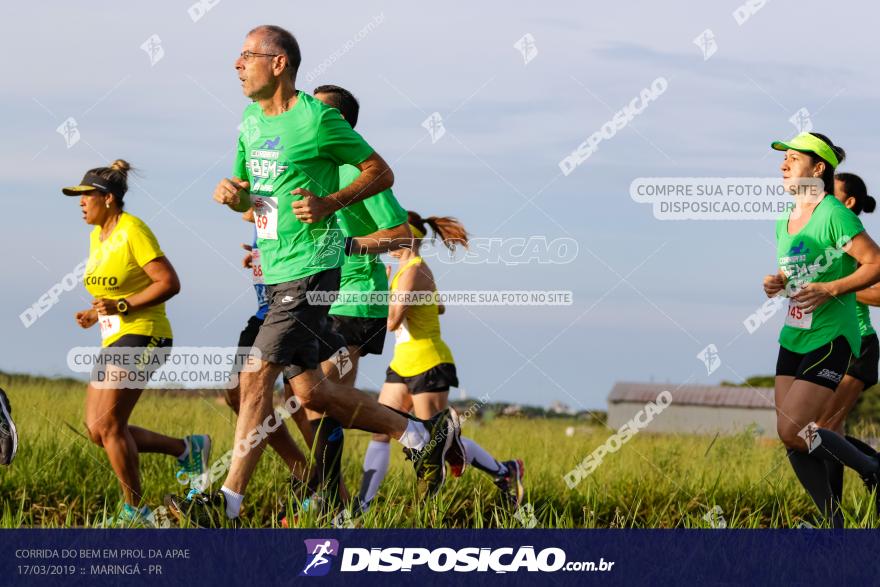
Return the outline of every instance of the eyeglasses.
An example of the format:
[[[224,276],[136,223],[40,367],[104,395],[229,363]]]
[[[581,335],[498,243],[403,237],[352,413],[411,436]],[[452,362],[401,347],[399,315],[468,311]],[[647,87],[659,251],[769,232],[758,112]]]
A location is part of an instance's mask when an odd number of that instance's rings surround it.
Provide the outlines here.
[[[272,54],[260,53],[249,51],[244,51],[240,53],[240,57],[243,61],[248,62],[254,57],[273,57],[281,55],[279,54]]]

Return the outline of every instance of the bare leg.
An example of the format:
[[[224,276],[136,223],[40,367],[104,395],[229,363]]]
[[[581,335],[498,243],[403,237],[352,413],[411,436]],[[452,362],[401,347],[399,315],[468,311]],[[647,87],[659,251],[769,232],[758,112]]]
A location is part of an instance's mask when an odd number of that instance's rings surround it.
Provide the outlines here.
[[[312,427],[309,423],[309,417],[306,409],[302,408],[294,412],[292,416],[296,424],[302,435],[307,447],[312,447],[314,442],[314,431]],[[339,486],[339,495],[343,502],[347,503],[350,499],[350,495],[341,476],[340,475]],[[284,384],[285,396],[286,400],[293,396],[293,390],[289,381],[285,380]],[[302,476],[296,476],[301,480],[306,480],[307,476],[305,469],[307,469],[307,462],[304,456],[304,472]]]
[[[97,389],[90,384],[87,389],[86,402],[86,422],[92,441],[103,447],[120,484],[125,503],[138,508],[142,500],[142,494],[139,476],[138,448],[128,428],[128,419],[142,392],[136,389]]]
[[[291,470],[292,475],[301,480],[306,479],[307,460],[290,434],[285,423],[277,429],[269,433],[267,439],[269,446],[273,448]],[[226,399],[227,403],[238,416],[240,407],[240,387],[236,387],[227,391]],[[292,414],[295,420],[304,410],[300,409]]]
[[[250,358],[249,361],[258,361],[258,368],[254,371],[243,371],[241,375],[241,389],[240,410],[235,431],[235,443],[229,472],[223,486],[236,493],[243,495],[267,442],[258,432],[262,430],[264,421],[273,426],[277,417],[272,412],[272,396],[274,383],[282,369],[280,365]]]
[[[425,392],[413,394],[411,397],[412,403],[416,417],[423,419],[429,419],[435,415],[448,407],[448,391],[444,392]]]
[[[843,379],[837,389],[833,394],[830,399],[817,422],[818,427],[832,429],[843,435],[843,425],[847,416],[852,409],[864,388],[864,383],[856,378],[846,375]]]
[[[143,453],[158,453],[176,457],[182,454],[186,450],[186,445],[183,439],[170,437],[142,428],[134,426],[129,426],[128,429],[136,444],[138,452]]]
[[[407,418],[380,404],[372,397],[357,389],[336,384],[319,375],[316,370],[307,370],[293,379],[293,387],[295,395],[302,400],[306,408],[318,413],[325,413],[339,422],[346,428],[353,428],[375,433],[385,434],[396,439],[401,438],[406,431],[409,422]]]
[[[360,356],[356,346],[348,346],[348,355],[349,365],[342,367],[339,366],[335,358],[328,359],[321,364],[321,368],[325,375],[330,378],[333,382],[341,384],[348,387],[354,387],[357,375]]]

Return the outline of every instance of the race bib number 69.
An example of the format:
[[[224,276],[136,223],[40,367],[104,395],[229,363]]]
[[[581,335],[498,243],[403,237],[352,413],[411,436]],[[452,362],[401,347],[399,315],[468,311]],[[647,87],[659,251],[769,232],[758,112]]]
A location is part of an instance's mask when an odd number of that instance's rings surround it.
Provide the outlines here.
[[[254,212],[254,218],[257,231],[258,237],[262,239],[277,240],[278,210],[278,203],[276,199],[271,197],[267,197],[253,196],[252,201]]]

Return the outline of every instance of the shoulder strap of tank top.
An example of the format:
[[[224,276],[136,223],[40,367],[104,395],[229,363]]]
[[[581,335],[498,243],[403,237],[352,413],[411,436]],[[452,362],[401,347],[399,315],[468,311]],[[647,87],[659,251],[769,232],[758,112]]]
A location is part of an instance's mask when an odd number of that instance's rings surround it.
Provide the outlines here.
[[[421,264],[423,260],[420,256],[416,256],[408,261],[404,266],[400,268],[393,278],[390,285],[390,289],[395,289],[400,276],[408,269],[413,266]]]

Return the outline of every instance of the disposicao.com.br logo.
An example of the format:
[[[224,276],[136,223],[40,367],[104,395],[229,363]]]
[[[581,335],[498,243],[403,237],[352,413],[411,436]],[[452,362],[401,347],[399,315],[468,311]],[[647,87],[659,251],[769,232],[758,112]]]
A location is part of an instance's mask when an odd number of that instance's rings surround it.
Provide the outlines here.
[[[481,572],[508,573],[519,572],[595,571],[602,572],[610,571],[615,563],[602,558],[598,561],[568,561],[565,550],[553,547],[536,551],[533,546],[522,546],[517,548],[507,547],[496,548],[480,547],[451,548],[443,547],[432,549],[416,547],[398,547],[375,548],[346,547],[341,552],[340,572],[410,572],[416,567],[424,567],[433,572]],[[312,576],[325,575],[331,568],[329,556],[335,557],[339,552],[338,541],[326,539],[305,540],[308,555],[305,568],[300,576]]]

